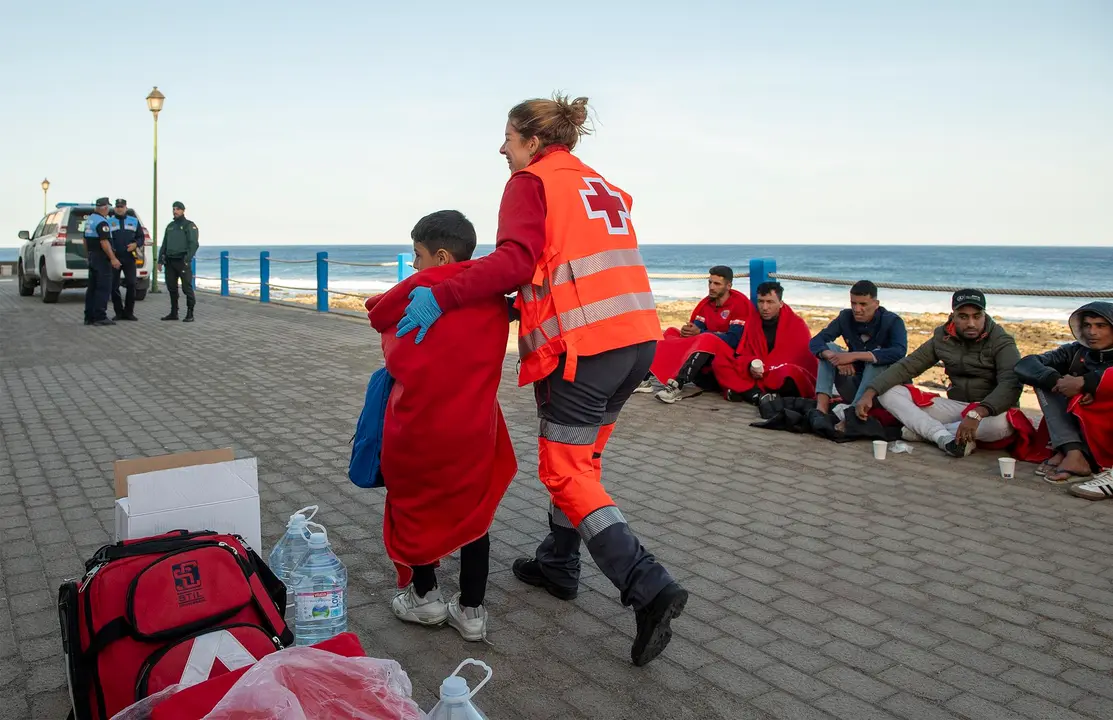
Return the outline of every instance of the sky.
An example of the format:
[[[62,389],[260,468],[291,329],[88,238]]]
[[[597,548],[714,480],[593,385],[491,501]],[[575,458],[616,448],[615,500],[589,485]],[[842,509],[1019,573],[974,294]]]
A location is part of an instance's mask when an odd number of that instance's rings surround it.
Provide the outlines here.
[[[457,208],[474,220],[481,243],[493,242],[507,167],[499,152],[507,110],[518,101],[561,91],[590,98],[596,131],[576,150],[583,160],[634,197],[633,222],[642,243],[1113,245],[1113,3],[1106,0],[809,0],[706,2],[495,3],[208,0],[169,4],[121,0],[111,4],[59,0],[6,7],[4,41],[0,46],[0,246],[19,246],[17,234],[42,218],[42,178],[50,179],[49,203],[124,197],[151,223],[153,122],[144,99],[155,84],[167,97],[159,122],[159,225],[166,225],[173,200],[184,202],[206,245],[406,243],[415,220],[436,209]]]

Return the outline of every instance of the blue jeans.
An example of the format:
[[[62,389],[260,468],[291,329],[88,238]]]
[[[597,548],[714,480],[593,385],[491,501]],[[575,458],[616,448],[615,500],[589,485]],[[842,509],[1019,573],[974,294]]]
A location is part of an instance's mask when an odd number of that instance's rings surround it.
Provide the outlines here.
[[[859,375],[845,376],[839,374],[838,368],[828,361],[820,358],[817,374],[816,389],[816,394],[825,394],[831,397],[839,396],[847,403],[847,396],[853,394],[853,400],[848,404],[856,404],[873,379],[886,370],[890,366],[881,366],[866,362],[863,372]],[[829,343],[827,347],[833,352],[842,354],[848,352],[835,343]]]

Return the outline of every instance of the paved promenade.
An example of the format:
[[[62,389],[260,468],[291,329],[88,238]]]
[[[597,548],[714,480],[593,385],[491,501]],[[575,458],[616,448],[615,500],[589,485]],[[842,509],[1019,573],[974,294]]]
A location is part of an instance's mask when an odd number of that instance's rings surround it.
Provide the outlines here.
[[[292,511],[314,502],[350,575],[349,619],[370,654],[398,659],[413,681],[415,699],[428,710],[440,681],[465,657],[482,658],[496,671],[476,701],[492,719],[784,718],[1029,719],[1113,718],[1113,503],[1088,503],[1037,481],[1023,464],[1016,481],[1001,482],[990,452],[952,461],[926,445],[878,464],[866,443],[844,445],[748,427],[757,412],[707,395],[666,408],[647,395],[633,398],[605,457],[605,480],[636,531],[692,593],[666,655],[642,669],[627,660],[635,619],[589,561],[579,599],[567,604],[515,581],[508,567],[545,535],[545,496],[536,477],[534,412],[530,392],[517,389],[508,360],[502,398],[522,468],[493,526],[489,646],[464,643],[454,630],[403,626],[389,612],[395,576],[380,544],[382,492],[356,489],[346,477],[350,439],[370,372],[382,361],[366,321],[201,294],[196,324],[158,323],[169,302],[163,294],[138,305],[141,322],[100,329],[82,327],[82,293],[68,291],[56,306],[17,296],[15,283],[4,280],[0,291],[0,718],[62,719],[68,706],[54,598],[61,579],[79,574],[83,560],[112,537],[112,463],[119,458],[230,446],[259,460],[265,555]],[[444,586],[455,591],[457,562],[449,559],[441,572]]]

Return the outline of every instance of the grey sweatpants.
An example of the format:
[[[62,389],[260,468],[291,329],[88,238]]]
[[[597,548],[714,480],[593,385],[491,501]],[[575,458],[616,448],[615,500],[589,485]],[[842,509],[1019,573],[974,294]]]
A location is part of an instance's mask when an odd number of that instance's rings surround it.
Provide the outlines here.
[[[879,397],[880,404],[903,424],[924,441],[934,443],[941,447],[954,437],[969,403],[938,397],[926,408],[917,407],[908,389],[901,385],[887,391]],[[1014,432],[1004,413],[984,418],[979,425],[976,436],[977,441],[994,442],[1009,436]]]

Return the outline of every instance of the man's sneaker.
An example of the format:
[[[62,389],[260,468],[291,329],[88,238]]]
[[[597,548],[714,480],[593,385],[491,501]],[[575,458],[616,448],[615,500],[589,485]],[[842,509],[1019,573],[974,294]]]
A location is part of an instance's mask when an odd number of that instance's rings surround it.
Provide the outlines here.
[[[543,588],[556,598],[567,601],[575,599],[578,594],[578,588],[569,588],[558,585],[545,576],[541,569],[540,563],[534,558],[520,558],[513,561],[512,570],[516,578],[529,585]]]
[[[194,317],[194,312],[192,309],[188,309],[186,315],[181,322],[194,322],[195,318]]]
[[[901,435],[902,440],[909,442],[923,442],[924,439],[907,426],[902,426]]]
[[[447,608],[447,623],[457,630],[466,641],[476,642],[486,640],[486,635],[488,613],[482,605],[476,608],[467,607],[460,605],[460,595],[458,592],[449,602]]]
[[[945,443],[943,447],[945,453],[952,457],[959,458],[963,458],[972,454],[975,449],[975,443],[964,443],[960,444],[957,440],[953,439]]]
[[[681,399],[682,393],[682,388],[677,381],[674,379],[669,381],[666,387],[656,393],[655,397],[660,401],[667,404],[672,404]]]
[[[633,391],[635,393],[653,393],[653,383],[651,379],[646,379],[641,382]]]
[[[438,588],[433,588],[423,598],[419,597],[411,584],[406,590],[394,596],[391,605],[394,613],[401,621],[431,626],[443,624],[448,618],[448,608]]]
[[[776,401],[780,396],[776,393],[766,393],[761,395],[758,399],[757,403],[759,406],[764,403],[772,403]]]
[[[682,614],[688,599],[688,592],[675,581],[667,586],[644,608],[636,612],[637,633],[631,649],[631,659],[635,666],[643,666],[661,654],[672,638],[671,621]]]
[[[1068,488],[1069,492],[1073,495],[1091,500],[1101,500],[1113,498],[1113,469],[1105,469],[1087,481]]]
[[[114,320],[106,319],[97,320],[93,322],[93,325],[98,327],[109,326],[113,326],[117,324]]]
[[[179,320],[179,315],[175,312],[171,312],[171,313],[161,318],[162,321],[175,321]]]

